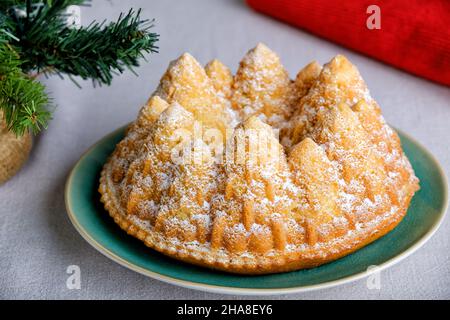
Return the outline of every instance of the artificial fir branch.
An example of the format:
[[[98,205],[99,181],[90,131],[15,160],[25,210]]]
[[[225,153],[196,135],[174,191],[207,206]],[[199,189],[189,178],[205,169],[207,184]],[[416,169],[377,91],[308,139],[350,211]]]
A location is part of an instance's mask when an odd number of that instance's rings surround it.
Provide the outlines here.
[[[0,110],[5,121],[9,129],[17,135],[23,135],[26,130],[30,130],[36,134],[41,128],[46,126],[47,122],[50,118],[50,114],[48,110],[48,105],[49,99],[42,84],[28,77],[20,68],[21,62],[19,55],[8,43],[5,35],[0,33]]]
[[[155,42],[157,36],[147,31],[152,26],[149,22],[140,20],[140,12],[130,10],[128,14],[120,16],[116,23],[105,24],[101,23],[92,23],[87,27],[79,29],[64,27],[65,22],[57,17],[44,19],[48,22],[44,25],[40,22],[33,24],[27,32],[27,39],[22,39],[21,50],[22,54],[29,58],[22,67],[27,71],[35,69],[39,72],[49,67],[60,72],[79,76],[83,79],[92,79],[99,83],[110,84],[113,76],[114,71],[123,72],[125,68],[131,68],[138,65],[138,59],[142,57],[143,52],[156,52]]]
[[[0,106],[10,129],[19,135],[29,129],[36,132],[45,125],[51,114],[45,108],[49,98],[45,94],[44,87],[34,80],[37,74],[47,73],[67,74],[72,80],[74,76],[79,76],[83,79],[91,79],[98,84],[110,84],[114,74],[121,73],[126,69],[132,70],[139,65],[139,59],[143,58],[143,54],[157,52],[155,44],[158,39],[158,35],[149,31],[153,26],[151,21],[141,19],[141,11],[130,10],[127,14],[121,14],[115,23],[93,22],[86,27],[77,28],[66,24],[66,10],[68,6],[86,4],[86,0],[0,0],[0,37],[1,41],[0,60]],[[8,69],[8,63],[16,64],[14,68]],[[15,60],[10,56],[15,52]],[[7,69],[15,72],[5,73]]]
[[[19,136],[24,134],[25,130],[30,130],[35,134],[41,130],[41,128],[46,127],[47,123],[50,118],[50,113],[47,108],[48,104],[48,98],[45,92],[45,87],[40,83],[24,77],[16,76],[18,77],[12,77],[0,82],[0,107],[3,111],[5,120],[9,129]]]

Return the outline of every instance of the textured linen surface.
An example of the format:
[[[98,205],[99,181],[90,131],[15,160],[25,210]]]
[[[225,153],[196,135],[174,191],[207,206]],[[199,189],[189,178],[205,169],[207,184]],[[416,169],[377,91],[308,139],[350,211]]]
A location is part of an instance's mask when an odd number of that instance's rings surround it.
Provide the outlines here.
[[[7,299],[49,298],[90,299],[240,299],[245,297],[207,293],[178,287],[154,280],[129,270],[108,259],[91,247],[75,230],[70,223],[65,210],[63,190],[70,169],[86,149],[106,134],[135,118],[139,108],[155,88],[169,61],[188,51],[204,64],[216,56],[235,71],[241,56],[258,42],[262,41],[279,54],[292,78],[301,67],[315,58],[322,64],[338,53],[344,54],[358,66],[374,97],[381,106],[388,122],[410,134],[426,146],[440,161],[447,174],[450,168],[450,154],[448,144],[450,132],[450,89],[413,76],[385,65],[252,11],[241,1],[234,0],[210,1],[99,1],[92,2],[92,7],[82,8],[82,23],[87,24],[93,19],[116,19],[121,11],[127,11],[130,6],[143,8],[143,15],[156,19],[156,30],[161,36],[160,53],[149,57],[149,62],[138,68],[139,78],[128,72],[115,79],[111,87],[92,88],[90,82],[82,82],[83,89],[78,89],[68,80],[62,81],[57,77],[43,80],[58,106],[48,129],[36,139],[30,160],[17,176],[0,188],[0,298]],[[333,288],[304,293],[270,297],[280,299],[335,299],[450,298],[450,222],[447,217],[438,232],[424,246],[411,256],[381,273],[381,290],[368,290],[365,279]],[[78,265],[81,270],[81,290],[69,290],[66,286],[68,265]]]

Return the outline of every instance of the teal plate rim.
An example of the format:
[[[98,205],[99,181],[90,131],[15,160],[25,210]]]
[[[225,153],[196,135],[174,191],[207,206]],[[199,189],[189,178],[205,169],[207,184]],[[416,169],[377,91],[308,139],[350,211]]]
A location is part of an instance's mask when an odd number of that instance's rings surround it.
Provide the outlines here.
[[[169,265],[173,265],[178,268],[195,269],[195,272],[205,277],[204,281],[189,280],[189,271],[187,276],[176,276],[166,273],[149,269],[130,261],[121,254],[112,249],[105,246],[104,239],[99,239],[97,235],[92,234],[80,220],[76,211],[82,209],[75,209],[73,192],[76,186],[73,181],[80,178],[80,170],[93,159],[88,158],[100,147],[107,143],[114,145],[108,147],[112,150],[123,135],[126,126],[122,126],[104,137],[89,148],[81,157],[72,169],[66,182],[65,189],[65,200],[66,208],[70,221],[83,238],[98,251],[107,257],[123,266],[146,276],[171,284],[193,289],[217,293],[247,295],[269,295],[295,293],[327,288],[358,280],[385,269],[399,262],[414,252],[430,239],[440,226],[446,214],[448,203],[448,184],[446,175],[435,157],[412,137],[396,129],[401,138],[404,149],[414,168],[418,172],[416,167],[421,165],[412,154],[414,150],[419,152],[420,156],[432,164],[434,170],[432,173],[441,185],[440,201],[434,209],[437,213],[430,225],[408,245],[396,254],[378,264],[373,268],[366,268],[358,272],[334,279],[305,285],[272,287],[250,286],[235,284],[241,280],[245,282],[262,282],[269,277],[275,278],[280,277],[301,277],[303,273],[313,272],[322,268],[333,268],[333,265],[349,259],[358,259],[357,254],[361,255],[370,248],[382,245],[381,242],[394,235],[393,241],[395,242],[395,234],[400,229],[411,228],[407,226],[401,227],[409,217],[409,221],[413,219],[410,211],[400,224],[387,235],[352,254],[335,261],[313,269],[296,271],[278,274],[258,276],[250,276],[234,275],[194,266],[163,256],[149,248],[137,240],[127,235],[117,225],[114,231],[126,237],[125,241],[134,241],[136,246],[141,246],[146,250],[150,250],[159,259]],[[94,210],[104,210],[102,207],[98,208],[100,195],[97,191],[99,174],[100,169],[96,169],[94,177],[90,175],[91,179],[96,179],[94,184],[96,197],[87,200],[98,204],[93,205]],[[227,278],[236,279],[232,285],[221,284],[213,281],[205,281],[213,275],[222,277],[227,284]],[[415,205],[415,200],[424,187],[423,183],[429,178],[418,175],[421,182],[421,190],[414,197],[409,210]],[[95,160],[98,167],[102,166],[109,154]],[[103,215],[114,223],[107,213],[103,211]],[[81,189],[83,184],[78,183]],[[99,214],[98,218],[103,219]],[[100,219],[98,222],[103,223]]]

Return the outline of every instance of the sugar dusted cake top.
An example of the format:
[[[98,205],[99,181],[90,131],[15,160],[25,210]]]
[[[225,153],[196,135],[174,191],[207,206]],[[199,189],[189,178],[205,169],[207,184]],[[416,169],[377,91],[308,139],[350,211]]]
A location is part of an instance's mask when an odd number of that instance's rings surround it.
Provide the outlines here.
[[[217,60],[210,61],[204,69],[190,54],[184,54],[170,64],[158,87],[129,128],[104,168],[100,186],[103,201],[110,214],[122,228],[154,249],[181,260],[226,271],[251,274],[279,272],[316,266],[343,256],[382,236],[396,226],[406,213],[410,201],[418,186],[418,180],[401,148],[398,136],[384,121],[379,106],[372,98],[357,69],[343,56],[338,55],[322,67],[316,62],[309,63],[292,81],[276,54],[260,43],[247,53],[234,76],[227,67]]]

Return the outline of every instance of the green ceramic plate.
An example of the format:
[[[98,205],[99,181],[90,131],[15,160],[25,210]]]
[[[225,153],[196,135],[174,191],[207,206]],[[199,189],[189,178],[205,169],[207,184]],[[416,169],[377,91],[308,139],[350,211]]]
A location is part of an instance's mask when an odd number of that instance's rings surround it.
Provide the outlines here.
[[[224,273],[194,266],[166,257],[147,247],[140,241],[126,234],[114,223],[99,201],[98,185],[100,171],[107,158],[124,135],[124,126],[105,137],[87,151],[74,167],[68,179],[65,192],[67,212],[73,224],[80,234],[96,249],[111,259],[128,268],[156,279],[177,285],[207,291],[236,294],[282,294],[328,287],[359,279],[370,274],[367,267],[375,265],[379,267],[369,269],[378,271],[393,265],[413,252],[426,242],[437,229],[443,219],[447,206],[447,182],[444,174],[435,158],[419,144],[407,135],[400,133],[404,149],[421,181],[421,190],[414,196],[408,213],[401,223],[391,232],[377,241],[350,255],[331,263],[312,269],[279,274],[258,276],[243,276]]]

